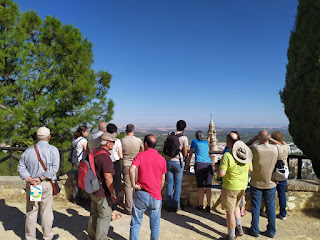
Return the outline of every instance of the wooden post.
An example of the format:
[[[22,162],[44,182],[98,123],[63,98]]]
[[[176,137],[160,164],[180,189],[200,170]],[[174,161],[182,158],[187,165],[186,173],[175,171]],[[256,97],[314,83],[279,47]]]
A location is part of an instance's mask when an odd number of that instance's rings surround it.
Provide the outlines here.
[[[10,150],[10,176],[13,176],[14,168],[14,158],[12,156],[13,152],[14,151]]]
[[[297,178],[300,179],[301,179],[302,175],[302,156],[299,156],[298,159],[298,174]]]
[[[60,156],[60,167],[59,176],[63,175],[64,173],[64,151],[63,150],[59,150]]]

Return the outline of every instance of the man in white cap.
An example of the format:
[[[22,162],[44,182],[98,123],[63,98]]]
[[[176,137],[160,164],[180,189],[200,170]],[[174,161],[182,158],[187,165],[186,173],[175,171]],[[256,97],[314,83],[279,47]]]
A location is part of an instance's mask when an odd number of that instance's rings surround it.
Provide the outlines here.
[[[115,190],[114,188],[113,177],[115,173],[109,151],[113,149],[114,144],[117,138],[112,134],[106,132],[101,135],[100,140],[100,147],[93,150],[93,154],[100,152],[103,152],[95,157],[94,156],[94,161],[95,169],[98,180],[100,184],[100,189],[94,193],[90,194],[91,202],[91,210],[88,227],[88,234],[90,240],[101,239],[108,239],[108,233],[110,225],[112,210],[111,206],[116,200]]]
[[[246,190],[248,183],[248,175],[249,171],[252,171],[252,154],[251,150],[247,147],[245,143],[239,140],[241,138],[237,132],[230,132],[227,136],[227,146],[229,149],[229,151],[225,153],[220,161],[220,167],[218,173],[223,179],[221,195],[222,200],[221,204],[222,208],[226,210],[226,220],[228,231],[228,236],[224,239],[232,240],[236,238],[236,231],[239,236],[243,236],[243,231],[241,223],[241,217],[240,210],[239,206],[241,198]]]
[[[38,159],[34,146],[29,147],[22,155],[18,165],[18,171],[21,178],[26,181],[27,202],[25,226],[25,239],[27,240],[36,239],[36,226],[39,206],[40,210],[41,225],[43,232],[43,239],[48,240],[57,239],[59,235],[54,235],[52,229],[53,221],[54,217],[52,208],[53,194],[52,186],[49,179],[56,180],[56,174],[59,168],[60,160],[59,152],[57,148],[49,144],[50,138],[50,129],[44,127],[40,127],[37,132],[37,141],[36,147],[43,162],[46,168],[46,172]],[[36,201],[30,201],[30,186],[36,186],[38,185],[42,186],[42,198],[40,202]]]

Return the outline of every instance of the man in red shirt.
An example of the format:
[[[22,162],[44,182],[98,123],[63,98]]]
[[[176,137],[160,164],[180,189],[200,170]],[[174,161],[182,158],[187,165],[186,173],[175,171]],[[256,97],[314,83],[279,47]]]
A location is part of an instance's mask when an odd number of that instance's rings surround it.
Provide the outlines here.
[[[165,175],[167,171],[166,164],[166,160],[154,149],[157,141],[155,135],[147,135],[144,139],[144,152],[140,152],[134,159],[130,168],[130,181],[135,191],[133,199],[132,218],[130,225],[130,240],[134,240],[139,239],[140,227],[142,222],[143,214],[148,209],[150,219],[151,239],[158,239],[160,232],[160,222],[162,201],[161,190],[163,187],[165,180]],[[135,171],[138,167],[138,176],[137,183],[135,183]]]
[[[114,135],[106,132],[101,135],[100,142],[100,147],[96,149],[93,149],[93,154],[99,151],[104,151],[104,153],[98,155],[94,158],[94,162],[96,174],[100,185],[100,189],[94,193],[90,194],[91,202],[91,212],[89,220],[88,229],[89,240],[102,239],[108,239],[107,235],[109,230],[112,211],[111,206],[116,200],[115,191],[113,181],[113,175],[115,174],[112,159],[111,161],[109,150],[112,150],[116,139]]]

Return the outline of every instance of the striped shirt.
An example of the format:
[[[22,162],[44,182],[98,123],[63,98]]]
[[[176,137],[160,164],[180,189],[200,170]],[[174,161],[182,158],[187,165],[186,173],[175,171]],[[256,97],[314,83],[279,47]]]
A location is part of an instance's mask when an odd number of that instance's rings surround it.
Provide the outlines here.
[[[32,146],[25,150],[21,157],[18,165],[17,170],[21,178],[24,179],[30,176],[33,178],[41,177],[42,175],[49,179],[56,180],[56,174],[59,169],[60,159],[59,152],[57,148],[51,145],[46,141],[40,140],[36,145],[42,160],[47,169],[47,171],[44,170],[39,160],[35,151],[34,146]]]

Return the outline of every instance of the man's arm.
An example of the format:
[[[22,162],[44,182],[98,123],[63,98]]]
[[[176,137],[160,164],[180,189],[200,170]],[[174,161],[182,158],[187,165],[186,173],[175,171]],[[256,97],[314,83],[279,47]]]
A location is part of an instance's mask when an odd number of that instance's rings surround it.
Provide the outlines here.
[[[141,152],[144,151],[144,146],[142,140],[140,139],[141,140],[140,147],[139,151]]]
[[[217,172],[220,177],[224,177],[226,173],[226,170],[222,170],[221,169],[217,170]]]
[[[142,189],[140,185],[136,185],[135,183],[136,171],[137,166],[133,165],[132,164],[129,170],[130,181],[132,186],[135,190],[140,190]]]
[[[194,149],[190,148],[189,155],[186,162],[185,170],[189,171],[190,169],[190,162],[193,154],[193,150]]]
[[[165,182],[165,174],[162,174],[161,188],[161,191],[163,187]]]
[[[188,154],[188,150],[186,145],[184,148],[183,146],[182,153],[185,158]]]
[[[260,138],[259,137],[258,135],[255,135],[253,139],[250,140],[245,144],[249,146],[251,145]]]
[[[111,194],[111,201],[113,204],[116,200],[115,191],[113,181],[113,177],[111,173],[104,173],[104,176],[106,184]]]

